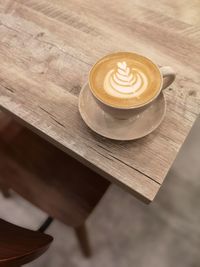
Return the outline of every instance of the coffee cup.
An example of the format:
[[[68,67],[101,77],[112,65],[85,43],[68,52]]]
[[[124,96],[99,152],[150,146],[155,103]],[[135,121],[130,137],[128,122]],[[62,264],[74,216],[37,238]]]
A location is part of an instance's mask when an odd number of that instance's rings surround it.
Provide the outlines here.
[[[149,108],[159,95],[161,91],[171,85],[175,79],[175,72],[170,66],[159,67],[151,60],[148,58],[138,54],[130,52],[117,52],[119,53],[110,54],[100,59],[91,69],[89,75],[89,87],[93,97],[96,102],[105,113],[113,118],[121,120],[137,118],[143,111]]]

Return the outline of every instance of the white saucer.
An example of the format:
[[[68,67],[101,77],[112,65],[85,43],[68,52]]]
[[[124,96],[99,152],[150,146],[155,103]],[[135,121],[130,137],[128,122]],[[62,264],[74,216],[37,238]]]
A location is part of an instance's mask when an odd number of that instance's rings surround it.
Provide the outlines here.
[[[79,97],[79,110],[82,118],[89,128],[91,128],[95,132],[101,135],[110,139],[125,141],[137,139],[145,136],[149,134],[153,131],[159,126],[163,119],[165,115],[166,111],[166,102],[164,96],[162,92],[160,94],[150,107],[143,112],[138,116],[134,118],[127,120],[119,120],[112,117],[103,111],[98,105],[95,101],[89,88],[88,83],[86,83],[82,88]]]

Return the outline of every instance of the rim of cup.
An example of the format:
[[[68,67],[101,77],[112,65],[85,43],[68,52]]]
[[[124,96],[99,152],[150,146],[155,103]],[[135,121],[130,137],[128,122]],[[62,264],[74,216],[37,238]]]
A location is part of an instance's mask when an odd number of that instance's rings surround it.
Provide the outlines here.
[[[149,58],[138,53],[133,52],[119,51],[120,52],[111,53],[99,59],[91,68],[89,72],[88,78],[88,82],[90,90],[94,97],[103,104],[107,106],[112,108],[124,110],[135,109],[143,107],[149,104],[155,100],[158,97],[162,90],[163,84],[163,76],[159,67],[156,63],[155,63]],[[160,74],[161,83],[159,89],[153,98],[152,98],[146,102],[139,105],[135,105],[127,107],[122,107],[109,104],[105,102],[101,99],[95,94],[95,90],[93,90],[91,85],[90,80],[91,73],[96,66],[109,56],[113,56],[121,53],[124,54],[124,53],[127,54],[136,55],[141,57],[148,61],[153,65],[156,67]]]

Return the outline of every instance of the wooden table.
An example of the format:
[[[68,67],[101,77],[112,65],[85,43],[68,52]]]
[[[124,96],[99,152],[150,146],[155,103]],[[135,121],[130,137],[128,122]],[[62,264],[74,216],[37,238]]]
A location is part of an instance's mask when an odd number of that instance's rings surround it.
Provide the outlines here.
[[[193,3],[195,7],[191,6],[190,1],[160,0],[149,6],[148,1],[127,1],[63,0],[0,0],[0,108],[12,114],[27,126],[75,158],[113,182],[118,184],[146,202],[152,201],[157,193],[178,152],[200,111],[200,31],[198,27],[191,24],[190,18],[198,21],[199,7],[198,1]],[[170,65],[176,70],[177,74],[176,82],[164,92],[167,102],[167,113],[164,121],[158,129],[148,136],[137,141],[125,142],[112,141],[99,136],[88,129],[80,117],[77,106],[79,93],[82,86],[87,79],[88,71],[96,60],[108,53],[119,51],[135,51],[149,57],[160,65]]]

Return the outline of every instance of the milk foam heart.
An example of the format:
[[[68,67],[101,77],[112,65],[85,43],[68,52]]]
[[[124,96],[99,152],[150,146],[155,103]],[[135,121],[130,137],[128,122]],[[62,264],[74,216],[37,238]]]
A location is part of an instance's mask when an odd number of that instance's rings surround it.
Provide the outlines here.
[[[147,89],[148,83],[148,79],[144,73],[139,69],[132,67],[133,68],[128,67],[126,61],[122,61],[124,62],[117,62],[117,68],[111,69],[107,74],[104,81],[104,87],[107,93],[115,97],[121,98],[125,98],[140,97],[141,94]]]

